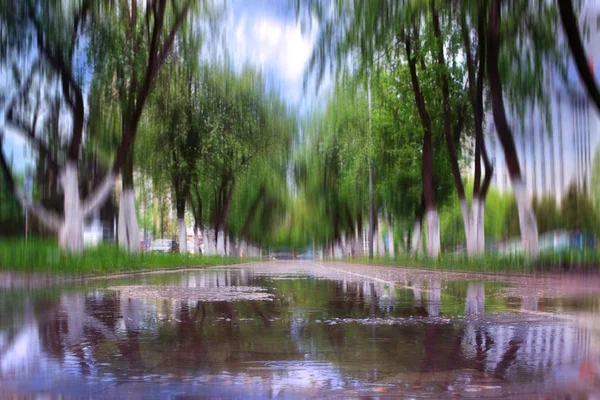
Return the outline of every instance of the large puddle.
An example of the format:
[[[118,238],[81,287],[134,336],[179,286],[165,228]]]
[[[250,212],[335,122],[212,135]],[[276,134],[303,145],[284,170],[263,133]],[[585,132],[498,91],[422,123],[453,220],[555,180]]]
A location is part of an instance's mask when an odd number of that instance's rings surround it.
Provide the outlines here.
[[[485,280],[468,275],[430,273],[396,269],[329,264],[325,266],[308,262],[270,263],[93,281],[83,285],[6,289],[0,292],[0,385],[6,397],[45,394],[64,398],[95,397],[175,398],[189,396],[240,398],[298,398],[332,396],[347,398],[413,396],[447,397],[524,396],[543,393],[553,398],[572,391],[591,393],[598,380],[596,360],[600,362],[599,293],[571,280],[520,278]]]

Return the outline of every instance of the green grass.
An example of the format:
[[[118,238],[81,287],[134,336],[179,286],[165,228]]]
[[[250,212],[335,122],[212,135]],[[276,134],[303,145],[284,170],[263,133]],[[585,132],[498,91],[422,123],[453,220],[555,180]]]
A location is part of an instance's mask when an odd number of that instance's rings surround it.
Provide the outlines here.
[[[386,257],[377,257],[370,261],[367,257],[347,260],[352,262],[403,267],[426,268],[441,270],[478,272],[511,273],[529,273],[545,271],[570,270],[581,270],[600,269],[600,253],[594,250],[580,251],[569,251],[558,253],[543,253],[536,259],[528,259],[521,255],[486,254],[485,256],[470,259],[465,255],[443,255],[438,259],[430,258],[424,255],[413,257],[403,254],[399,255],[394,258]]]
[[[46,273],[60,275],[101,275],[111,273],[171,268],[192,267],[203,267],[238,263],[249,260],[233,257],[151,253],[129,254],[122,251],[115,244],[103,244],[94,248],[88,248],[81,254],[72,254],[60,251],[55,241],[36,239],[30,239],[27,244],[21,239],[2,239],[0,243],[0,270],[31,273]]]

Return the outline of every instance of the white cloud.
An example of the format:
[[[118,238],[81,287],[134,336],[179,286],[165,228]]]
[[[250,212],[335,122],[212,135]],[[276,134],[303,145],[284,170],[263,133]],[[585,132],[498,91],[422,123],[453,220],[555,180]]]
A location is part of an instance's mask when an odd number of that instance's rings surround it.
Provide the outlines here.
[[[235,63],[239,65],[249,63],[271,74],[274,79],[280,82],[283,93],[293,102],[298,102],[302,95],[302,84],[305,69],[313,48],[316,37],[316,30],[308,34],[303,34],[300,25],[294,21],[281,20],[269,15],[261,14],[251,14],[244,12],[239,18],[229,17],[227,23],[230,24],[228,46]]]

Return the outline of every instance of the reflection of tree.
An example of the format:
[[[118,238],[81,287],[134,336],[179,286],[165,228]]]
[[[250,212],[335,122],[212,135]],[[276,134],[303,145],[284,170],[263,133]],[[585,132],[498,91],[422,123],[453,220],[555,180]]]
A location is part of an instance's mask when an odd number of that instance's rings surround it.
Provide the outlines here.
[[[441,307],[441,280],[429,280],[428,285],[427,311],[430,317],[438,317],[440,313]]]
[[[49,301],[45,298],[43,301],[37,302],[35,306],[38,324],[38,328],[42,346],[48,353],[60,360],[64,360],[65,352],[63,341],[63,336],[70,334],[68,321],[72,318],[70,313],[65,314],[62,310],[58,301]],[[77,312],[74,308],[73,312]]]
[[[200,301],[196,302],[195,307],[191,307],[187,301],[180,302],[178,330],[178,347],[174,354],[176,365],[178,364],[177,360],[185,360],[192,357],[195,362],[201,362],[206,360],[208,350],[205,343],[203,334],[204,330],[204,325],[206,318],[206,304]]]
[[[483,282],[469,282],[467,288],[466,297],[465,314],[479,314],[484,313],[485,297],[485,291]]]
[[[490,335],[488,331],[482,332],[482,328],[478,327],[476,331],[475,337],[476,345],[476,353],[474,361],[474,369],[484,372],[485,368],[485,364],[487,359],[487,354],[490,349],[494,344],[494,342]],[[483,342],[483,336],[485,336],[485,345]]]
[[[307,323],[307,315],[320,319],[322,315],[365,318],[374,311],[388,316],[393,313],[416,313],[409,305],[423,303],[420,284],[413,284],[410,290],[397,289],[399,301],[388,313],[382,307],[380,286],[348,281],[345,285],[325,280],[291,280],[271,281],[286,299],[269,302],[188,302],[131,300],[106,294],[66,295],[51,301],[35,302],[36,335],[39,326],[41,356],[65,361],[65,354],[79,358],[78,374],[111,373],[119,377],[141,373],[189,375],[224,371],[254,373],[241,361],[267,362],[284,360],[293,362],[318,361],[332,367],[335,373],[351,380],[374,380],[384,378],[395,384],[400,377],[403,381],[440,382],[440,390],[446,390],[448,384],[464,384],[465,380],[525,379],[540,379],[555,365],[570,361],[588,351],[590,336],[575,341],[576,329],[545,324],[526,325],[516,330],[501,320],[490,325],[483,323],[437,324],[422,320],[394,326],[377,326],[354,323],[323,324]],[[441,282],[429,281],[423,312],[431,316],[440,314]],[[483,293],[483,284],[460,285],[468,307],[483,310],[483,301],[479,305],[476,293]],[[288,367],[281,366],[277,372],[262,371],[257,374],[277,374]],[[0,344],[0,362],[8,354]],[[146,329],[156,319],[157,330]],[[81,342],[90,347],[84,352]],[[228,323],[218,317],[232,319]],[[235,282],[235,275],[231,275],[230,282]]]
[[[516,334],[515,337],[508,342],[508,346],[502,356],[501,360],[497,364],[494,370],[493,377],[500,379],[504,379],[507,370],[513,363],[517,357],[517,353],[521,346],[522,342],[520,335]]]
[[[523,297],[521,300],[521,311],[537,312],[538,310],[539,296],[533,296],[529,297]]]
[[[370,295],[371,299],[370,306],[370,315],[373,316],[375,315],[376,307],[377,302],[378,298],[375,288],[375,284],[374,282],[370,282]]]

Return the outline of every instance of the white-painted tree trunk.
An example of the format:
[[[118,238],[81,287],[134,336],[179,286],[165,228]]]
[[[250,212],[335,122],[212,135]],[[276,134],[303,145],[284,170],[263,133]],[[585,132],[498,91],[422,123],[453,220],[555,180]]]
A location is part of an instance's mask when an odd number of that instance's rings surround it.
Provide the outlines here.
[[[209,229],[204,229],[203,232],[203,240],[204,250],[206,255],[212,255],[214,252],[214,245],[212,244],[211,235],[211,230]]]
[[[484,313],[485,301],[485,292],[483,283],[477,283],[469,282],[467,288],[465,310],[465,315],[474,314],[480,314]]]
[[[533,296],[525,297],[521,298],[521,310],[524,311],[533,312],[537,312],[538,310],[539,301],[539,297],[540,296],[537,295]]]
[[[216,241],[216,254],[221,256],[225,255],[224,252],[224,238],[223,231],[218,231],[216,234],[215,243]]]
[[[248,245],[245,239],[240,239],[239,246],[239,256],[242,257],[246,257],[251,255],[248,252]]]
[[[463,199],[459,199],[459,203],[464,226],[465,238],[467,253],[470,256],[474,255],[475,252],[476,234],[477,236],[476,227],[474,224],[474,220],[470,210],[466,198],[461,198]],[[476,210],[473,207],[472,210]]]
[[[376,240],[377,246],[377,255],[381,257],[381,256],[385,256],[385,247],[382,233],[380,232],[382,231],[377,230],[376,232],[377,234],[376,239],[377,237],[377,242]]]
[[[477,214],[477,249],[480,255],[485,253],[485,199],[481,199],[479,202],[479,211]]]
[[[535,215],[527,196],[526,187],[524,181],[521,179],[512,178],[511,181],[518,211],[521,237],[523,249],[526,255],[531,256],[537,256],[539,253],[539,241],[537,224]]]
[[[422,240],[422,229],[421,222],[418,218],[414,223],[412,237],[410,245],[410,255],[412,256],[416,255],[420,247],[420,244]]]
[[[426,211],[426,230],[427,228],[426,237],[426,250],[429,257],[438,257],[440,253],[440,226],[439,217],[438,213],[436,209],[431,209]]]
[[[362,234],[362,229],[359,229],[359,227],[357,223],[355,226],[355,255],[358,257],[362,256],[363,251]]]
[[[121,194],[119,209],[118,224],[118,240],[119,246],[129,252],[136,253],[140,251],[140,239],[139,230],[136,213],[134,194],[133,188],[124,188]]]
[[[418,307],[422,306],[422,283],[420,282],[413,282],[412,284],[413,298],[414,304],[417,308]]]
[[[475,255],[483,255],[485,252],[485,236],[484,223],[485,201],[477,196],[473,201],[472,207],[473,213],[473,224],[475,227],[476,232],[475,247]]]
[[[395,258],[394,239],[394,228],[392,223],[390,221],[389,227],[388,236],[389,254],[391,258]]]
[[[179,250],[180,254],[186,254],[188,250],[187,247],[187,231],[184,218],[178,218],[178,232],[179,246]]]
[[[480,203],[479,196],[474,196],[472,200],[469,224],[471,232],[471,238],[470,236],[471,244],[471,253],[469,253],[469,256],[476,256],[480,254],[478,246],[479,228],[478,220],[480,208],[479,203]]]
[[[441,280],[431,280],[428,282],[427,305],[427,311],[430,317],[437,317],[440,315],[441,307]]]
[[[59,245],[61,248],[71,252],[79,252],[83,251],[83,227],[84,217],[79,192],[79,188],[76,163],[72,161],[67,161],[66,165],[61,171],[60,180],[64,195],[64,220],[59,230]]]
[[[194,242],[193,243],[194,249],[194,253],[197,255],[201,254],[200,253],[199,238],[198,233],[198,229],[195,225],[193,232],[193,238]]]

